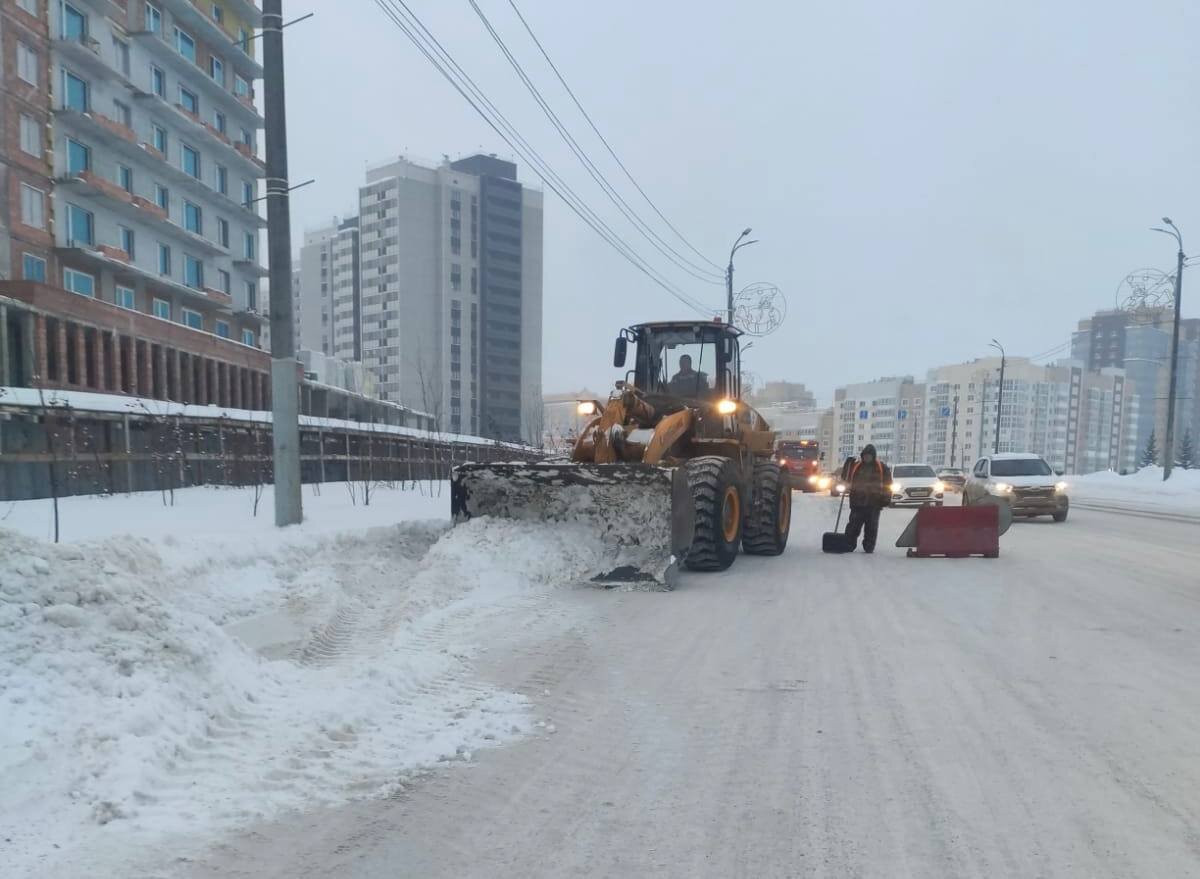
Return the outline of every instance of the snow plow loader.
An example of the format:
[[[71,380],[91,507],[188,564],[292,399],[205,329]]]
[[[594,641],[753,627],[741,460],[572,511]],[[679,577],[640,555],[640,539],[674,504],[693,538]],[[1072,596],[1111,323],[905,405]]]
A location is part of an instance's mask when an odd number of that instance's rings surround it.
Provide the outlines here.
[[[606,401],[580,400],[578,414],[588,419],[575,440],[568,460],[533,463],[466,464],[455,467],[450,491],[455,523],[483,515],[529,521],[574,523],[600,538],[607,550],[604,569],[592,579],[606,585],[639,584],[670,588],[679,564],[696,571],[726,570],[741,552],[778,556],[786,546],[790,529],[791,491],[773,455],[775,435],[760,414],[741,400],[740,330],[719,322],[650,322],[623,329],[615,342],[614,367],[625,368],[630,341],[635,345],[635,364]]]

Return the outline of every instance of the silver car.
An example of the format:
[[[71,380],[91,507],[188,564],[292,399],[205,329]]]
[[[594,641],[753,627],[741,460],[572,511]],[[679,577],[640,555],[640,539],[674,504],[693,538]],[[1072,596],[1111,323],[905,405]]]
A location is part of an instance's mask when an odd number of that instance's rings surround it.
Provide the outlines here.
[[[963,506],[981,504],[986,496],[1002,498],[1007,500],[1015,517],[1034,517],[1048,514],[1057,522],[1066,521],[1069,510],[1068,484],[1058,478],[1053,468],[1039,455],[1028,453],[1003,453],[980,458],[976,463],[963,489]]]

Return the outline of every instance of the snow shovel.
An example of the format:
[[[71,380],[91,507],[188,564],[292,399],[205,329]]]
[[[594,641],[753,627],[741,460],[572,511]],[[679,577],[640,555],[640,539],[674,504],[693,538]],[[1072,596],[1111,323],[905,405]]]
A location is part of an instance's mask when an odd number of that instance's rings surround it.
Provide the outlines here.
[[[841,514],[844,506],[846,494],[842,493],[834,532],[824,532],[822,540],[822,551],[826,553],[842,554],[852,552],[854,547],[847,535],[839,531]]]

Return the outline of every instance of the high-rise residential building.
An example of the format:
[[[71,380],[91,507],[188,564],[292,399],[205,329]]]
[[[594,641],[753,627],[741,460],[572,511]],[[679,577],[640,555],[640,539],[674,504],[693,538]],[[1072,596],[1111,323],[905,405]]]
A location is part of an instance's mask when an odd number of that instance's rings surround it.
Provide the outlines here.
[[[1139,404],[1133,442],[1139,450],[1146,448],[1152,431],[1161,450],[1166,428],[1170,354],[1174,311],[1168,308],[1155,308],[1139,311],[1115,310],[1098,312],[1090,318],[1081,320],[1072,338],[1072,358],[1093,370],[1108,368],[1123,369],[1132,394],[1136,395]],[[1185,434],[1190,430],[1195,441],[1200,436],[1200,319],[1185,319],[1181,320],[1178,375],[1176,395],[1176,453]]]
[[[516,165],[490,156],[474,156],[433,168],[402,159],[368,170],[366,183],[359,191],[360,319],[361,359],[378,377],[382,397],[434,414],[441,429],[511,440],[541,442],[542,193],[516,181]]]
[[[0,381],[202,398],[245,378],[245,396],[264,396],[258,360],[245,353],[262,345],[258,293],[264,275],[258,238],[265,223],[257,211],[257,192],[265,169],[256,152],[261,118],[255,108],[253,84],[262,74],[250,35],[261,26],[261,12],[250,0],[219,0],[199,6],[186,0],[116,3],[23,0],[0,4],[6,137],[0,145],[0,166],[10,191],[0,218],[0,295],[8,300],[0,317],[7,356],[0,365]]]
[[[359,336],[360,306],[358,218],[353,217],[343,221],[335,218],[330,225],[306,233],[299,254],[298,267],[293,274],[293,286],[298,347],[352,362],[362,358]]]
[[[832,460],[835,464],[858,454],[863,446],[870,443],[875,446],[880,457],[890,463],[896,463],[905,451],[901,446],[901,440],[907,434],[902,427],[898,433],[897,423],[908,418],[912,398],[918,393],[912,377],[884,377],[876,381],[853,384],[835,389],[834,405],[835,441],[832,451],[837,451]]]

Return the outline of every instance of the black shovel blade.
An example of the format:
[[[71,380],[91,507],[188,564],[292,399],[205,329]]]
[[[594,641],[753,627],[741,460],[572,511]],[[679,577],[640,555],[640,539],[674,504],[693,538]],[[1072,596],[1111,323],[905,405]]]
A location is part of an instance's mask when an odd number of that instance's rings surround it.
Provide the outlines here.
[[[852,552],[854,548],[852,543],[844,533],[834,532],[827,532],[823,534],[822,543],[822,551],[826,553],[841,554]]]

